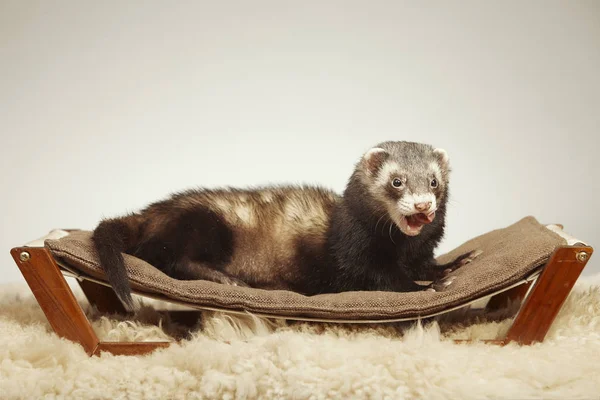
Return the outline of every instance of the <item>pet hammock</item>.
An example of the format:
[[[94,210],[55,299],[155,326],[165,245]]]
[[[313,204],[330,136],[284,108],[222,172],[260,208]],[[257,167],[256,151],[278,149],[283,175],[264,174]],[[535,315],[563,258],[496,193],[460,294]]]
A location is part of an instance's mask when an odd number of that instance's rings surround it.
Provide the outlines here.
[[[454,250],[438,258],[439,263],[444,263],[472,250],[482,250],[482,254],[472,262],[452,272],[453,282],[444,291],[434,292],[427,291],[404,293],[373,291],[362,291],[306,296],[291,291],[258,289],[225,285],[202,280],[188,281],[173,279],[143,260],[125,254],[124,259],[132,290],[135,294],[182,305],[192,309],[222,311],[232,313],[251,313],[255,315],[281,319],[343,323],[381,323],[424,319],[465,307],[485,298],[490,298],[484,311],[502,308],[510,302],[520,302],[521,306],[505,338],[486,341],[495,344],[519,343],[528,344],[543,340],[554,319],[593,252],[591,247],[565,233],[560,225],[542,225],[534,217],[527,217],[507,227],[489,232],[468,241]],[[80,230],[56,230],[40,239],[10,252],[57,335],[81,344],[90,356],[105,351],[115,354],[142,354],[167,346],[171,342],[100,342],[66,281],[65,276],[76,277],[90,303],[102,312],[126,312],[107,282],[91,240],[92,232]],[[190,311],[170,311],[174,318],[190,315]]]

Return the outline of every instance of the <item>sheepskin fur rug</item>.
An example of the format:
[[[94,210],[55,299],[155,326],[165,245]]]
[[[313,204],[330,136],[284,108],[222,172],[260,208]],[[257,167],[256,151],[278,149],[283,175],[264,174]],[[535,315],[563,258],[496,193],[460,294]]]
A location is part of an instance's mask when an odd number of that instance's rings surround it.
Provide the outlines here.
[[[58,398],[89,399],[364,399],[533,399],[598,399],[600,395],[600,282],[599,276],[580,280],[561,312],[543,344],[521,347],[510,345],[503,347],[481,344],[453,344],[449,338],[496,338],[506,332],[512,320],[500,314],[484,319],[467,319],[459,312],[440,320],[416,325],[358,326],[312,324],[287,324],[282,321],[268,321],[250,317],[235,317],[214,313],[205,313],[201,324],[192,329],[190,337],[180,343],[146,356],[112,356],[88,357],[79,345],[57,338],[25,284],[0,286],[0,399]],[[85,309],[99,337],[103,340],[153,341],[170,339],[191,332],[171,322],[156,310],[157,303],[149,301],[134,321],[100,314],[86,304]],[[85,303],[76,285],[72,285],[78,297]]]

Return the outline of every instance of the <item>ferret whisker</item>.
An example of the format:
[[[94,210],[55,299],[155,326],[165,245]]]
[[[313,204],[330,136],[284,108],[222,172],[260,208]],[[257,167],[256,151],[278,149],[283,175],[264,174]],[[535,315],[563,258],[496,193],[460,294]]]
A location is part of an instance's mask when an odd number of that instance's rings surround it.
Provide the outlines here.
[[[377,227],[382,218],[386,216],[386,214],[383,214],[378,220],[375,226],[375,231],[377,234]]]
[[[389,234],[389,236],[391,240],[394,244],[396,244],[392,236],[392,225],[394,224],[390,223]]]
[[[392,224],[392,221],[390,217],[388,216],[386,219],[386,220],[382,228],[381,234],[383,235],[384,234],[386,230],[385,226],[389,223]]]

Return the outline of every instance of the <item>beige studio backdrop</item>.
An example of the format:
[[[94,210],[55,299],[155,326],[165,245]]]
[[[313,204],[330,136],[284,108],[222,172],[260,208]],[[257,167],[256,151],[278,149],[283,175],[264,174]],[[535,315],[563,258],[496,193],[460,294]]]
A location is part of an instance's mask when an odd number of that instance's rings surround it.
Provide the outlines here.
[[[101,218],[135,210],[172,192],[194,186],[243,186],[270,183],[316,183],[341,191],[360,153],[382,140],[410,140],[434,144],[448,150],[453,168],[447,235],[439,251],[444,252],[476,235],[510,224],[529,214],[543,222],[560,222],[575,234],[600,248],[600,230],[598,226],[600,115],[600,1],[406,1],[180,1],[0,1],[0,107],[2,214],[0,283],[22,280],[8,253],[9,249],[58,227],[92,229]],[[590,262],[586,274],[600,273],[600,255]]]

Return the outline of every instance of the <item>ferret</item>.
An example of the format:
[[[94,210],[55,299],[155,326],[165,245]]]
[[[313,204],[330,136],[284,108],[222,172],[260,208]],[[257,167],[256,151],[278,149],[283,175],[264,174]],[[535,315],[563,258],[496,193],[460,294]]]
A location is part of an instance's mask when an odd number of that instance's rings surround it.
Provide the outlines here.
[[[215,190],[195,189],[172,194],[169,198],[151,204],[139,212],[116,218],[102,220],[93,232],[92,239],[108,281],[127,310],[135,310],[130,287],[124,264],[123,252],[144,260],[173,278],[184,280],[206,280],[224,284],[266,289],[290,290],[309,296],[318,294],[348,291],[388,291],[405,292],[444,289],[448,273],[473,259],[475,253],[464,254],[448,264],[440,265],[434,260],[434,251],[444,234],[450,170],[448,156],[445,151],[426,144],[400,141],[386,141],[368,150],[358,161],[342,195],[318,186],[271,186],[249,189],[227,188]],[[415,281],[434,281],[426,286]]]

